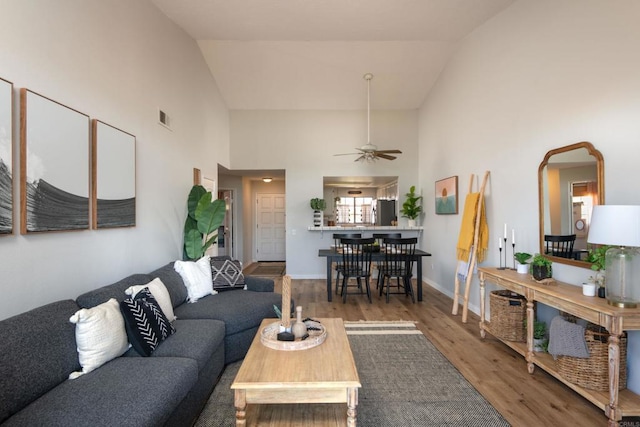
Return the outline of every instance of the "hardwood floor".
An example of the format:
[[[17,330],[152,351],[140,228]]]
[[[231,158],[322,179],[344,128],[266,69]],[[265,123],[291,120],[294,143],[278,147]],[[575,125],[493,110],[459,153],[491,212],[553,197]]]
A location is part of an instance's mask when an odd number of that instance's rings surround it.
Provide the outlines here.
[[[460,316],[451,316],[452,299],[428,286],[424,285],[424,301],[412,304],[410,299],[400,295],[392,295],[389,304],[375,293],[375,284],[373,284],[373,303],[369,305],[366,295],[349,295],[344,305],[341,298],[335,298],[330,304],[326,299],[326,286],[324,280],[292,280],[292,293],[296,305],[303,306],[303,317],[340,317],[349,321],[368,320],[407,320],[418,321],[417,326],[463,375],[503,416],[512,426],[558,426],[562,425],[603,426],[607,424],[607,419],[602,411],[543,371],[538,369],[532,375],[528,374],[524,358],[488,334],[484,340],[479,337],[479,317],[470,312],[467,324],[462,324]],[[280,292],[282,279],[277,279],[275,291]]]

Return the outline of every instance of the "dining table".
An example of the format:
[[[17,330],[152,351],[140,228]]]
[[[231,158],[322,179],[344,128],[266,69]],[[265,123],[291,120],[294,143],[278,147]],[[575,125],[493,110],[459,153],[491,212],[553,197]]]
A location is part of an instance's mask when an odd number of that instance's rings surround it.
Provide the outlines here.
[[[342,261],[342,253],[334,248],[329,249],[319,249],[319,257],[326,258],[326,278],[327,298],[330,303],[332,300],[332,263]],[[422,279],[422,261],[423,257],[428,257],[432,254],[416,248],[413,256],[417,266],[417,300],[421,302],[423,298]],[[382,251],[378,252],[372,252],[371,257],[372,262],[375,261],[383,261],[385,257],[385,253]]]

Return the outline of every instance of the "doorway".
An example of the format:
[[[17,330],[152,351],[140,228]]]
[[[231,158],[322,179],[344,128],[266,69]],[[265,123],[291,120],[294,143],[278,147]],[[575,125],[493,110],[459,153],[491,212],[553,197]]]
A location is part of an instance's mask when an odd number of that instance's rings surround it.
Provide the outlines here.
[[[265,193],[257,193],[256,198],[256,248],[255,259],[258,261],[285,261],[286,257],[285,214],[285,194]]]
[[[218,190],[218,199],[225,201],[225,216],[222,224],[218,230],[218,236],[217,243],[219,256],[228,255],[235,259],[234,236],[234,231],[233,227],[234,221],[234,214],[233,203],[234,199],[233,194],[233,190]]]

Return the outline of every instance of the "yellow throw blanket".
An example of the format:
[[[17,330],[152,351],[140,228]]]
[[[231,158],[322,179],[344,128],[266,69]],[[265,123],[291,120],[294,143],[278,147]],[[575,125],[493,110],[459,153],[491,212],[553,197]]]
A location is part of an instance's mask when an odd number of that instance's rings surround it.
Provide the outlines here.
[[[460,232],[457,247],[457,259],[461,261],[468,262],[473,244],[478,203],[480,197],[480,193],[469,193],[466,197]],[[480,216],[478,243],[476,250],[478,263],[484,260],[488,246],[488,226],[486,220],[484,201],[483,201]]]

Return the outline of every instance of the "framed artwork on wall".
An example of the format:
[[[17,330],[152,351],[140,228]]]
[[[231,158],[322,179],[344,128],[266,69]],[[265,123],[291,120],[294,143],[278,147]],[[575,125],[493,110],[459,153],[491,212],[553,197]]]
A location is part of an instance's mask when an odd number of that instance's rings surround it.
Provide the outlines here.
[[[12,149],[13,135],[13,84],[6,80],[0,78],[0,236],[13,234],[13,153]]]
[[[89,229],[89,153],[90,121],[88,116],[64,105],[22,87],[20,94],[20,175],[21,233],[75,230]]]
[[[92,185],[91,189],[92,197],[92,227],[95,229],[136,226],[136,137],[101,121],[94,119],[92,123]]]
[[[452,176],[435,182],[435,214],[458,214],[458,176]]]

